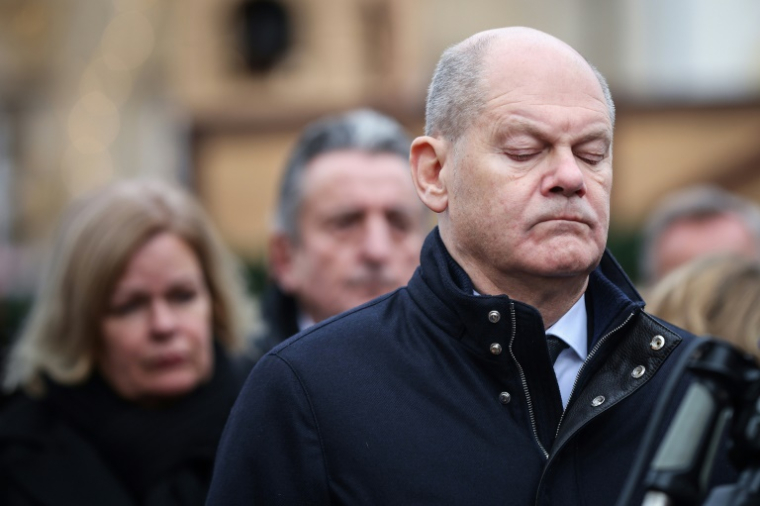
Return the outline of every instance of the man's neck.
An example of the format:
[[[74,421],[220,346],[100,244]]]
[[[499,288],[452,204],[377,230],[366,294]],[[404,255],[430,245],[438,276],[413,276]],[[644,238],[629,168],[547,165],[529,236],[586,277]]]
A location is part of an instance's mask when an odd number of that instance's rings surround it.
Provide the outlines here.
[[[573,275],[550,276],[537,274],[507,272],[488,266],[472,257],[469,253],[459,249],[448,240],[446,230],[448,226],[445,220],[439,220],[440,237],[450,255],[459,264],[469,277],[474,289],[481,295],[506,295],[512,299],[533,306],[541,313],[545,330],[558,321],[583,295],[588,285],[589,273],[584,272]]]
[[[459,263],[468,275],[476,291],[483,295],[498,295],[505,294],[512,299],[528,304],[536,308],[541,314],[545,328],[549,327],[562,317],[580,298],[585,292],[588,282],[588,275],[547,277],[523,275],[519,276],[506,275],[502,273],[486,273],[475,265],[464,263]]]
[[[536,308],[541,314],[545,328],[549,327],[561,318],[580,298],[585,292],[588,282],[588,275],[582,279],[568,278],[541,278],[540,280],[523,282],[515,280],[511,282],[501,283],[498,286],[485,280],[486,287],[482,288],[475,279],[471,279],[477,291],[484,294],[506,294],[512,299],[528,304]],[[540,285],[540,289],[535,288]]]

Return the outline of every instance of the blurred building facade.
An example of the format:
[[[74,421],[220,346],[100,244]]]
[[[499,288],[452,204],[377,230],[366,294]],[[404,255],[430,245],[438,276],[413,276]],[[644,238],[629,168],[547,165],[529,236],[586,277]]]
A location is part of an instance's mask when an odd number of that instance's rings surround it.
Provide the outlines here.
[[[422,133],[425,91],[437,59],[444,48],[479,30],[508,25],[527,25],[552,33],[577,48],[607,76],[619,107],[614,156],[613,228],[635,231],[653,202],[670,189],[692,182],[713,182],[760,201],[760,34],[753,26],[760,17],[760,4],[754,0],[673,0],[665,3],[655,0],[231,0],[1,0],[0,13],[0,243],[18,252],[42,238],[67,200],[112,178],[146,173],[173,177],[195,189],[232,247],[247,260],[260,259],[279,172],[302,125],[321,115],[360,106],[373,107],[399,118],[413,134]]]

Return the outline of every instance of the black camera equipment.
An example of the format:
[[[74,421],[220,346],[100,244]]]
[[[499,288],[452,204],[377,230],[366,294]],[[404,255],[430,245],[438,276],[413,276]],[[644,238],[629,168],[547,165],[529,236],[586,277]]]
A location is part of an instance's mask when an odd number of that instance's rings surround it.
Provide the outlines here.
[[[635,506],[630,502],[643,484],[647,491],[643,506],[760,506],[760,369],[753,358],[721,340],[710,338],[699,338],[691,343],[682,355],[662,393],[643,439],[639,454],[623,491],[618,499],[617,506]],[[736,483],[710,489],[709,480],[715,458],[722,442],[728,449],[728,457],[740,473]],[[674,400],[674,394],[687,372],[692,380],[653,458],[655,443],[662,430],[662,423]]]

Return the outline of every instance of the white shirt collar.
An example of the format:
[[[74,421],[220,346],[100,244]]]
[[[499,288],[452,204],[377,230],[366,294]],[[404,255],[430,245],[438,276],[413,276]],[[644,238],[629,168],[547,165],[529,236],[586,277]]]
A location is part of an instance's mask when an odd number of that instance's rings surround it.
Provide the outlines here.
[[[587,333],[587,313],[585,303],[585,293],[561,318],[546,330],[546,334],[553,334],[560,338],[568,344],[582,360],[586,359],[588,354]]]
[[[300,332],[310,327],[315,324],[314,320],[308,315],[299,309],[298,314],[297,323]]]

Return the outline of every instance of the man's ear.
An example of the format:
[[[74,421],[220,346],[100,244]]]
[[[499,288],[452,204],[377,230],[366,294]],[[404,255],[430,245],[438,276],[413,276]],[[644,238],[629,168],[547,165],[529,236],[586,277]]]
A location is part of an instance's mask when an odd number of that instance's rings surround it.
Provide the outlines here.
[[[437,213],[445,211],[448,205],[448,199],[445,164],[447,148],[447,143],[441,139],[428,136],[422,136],[416,138],[412,143],[410,153],[410,163],[413,181],[419,197],[428,208]]]
[[[270,274],[281,289],[286,293],[294,294],[298,287],[295,260],[295,246],[289,236],[281,232],[277,232],[272,235],[269,240],[269,258]]]

